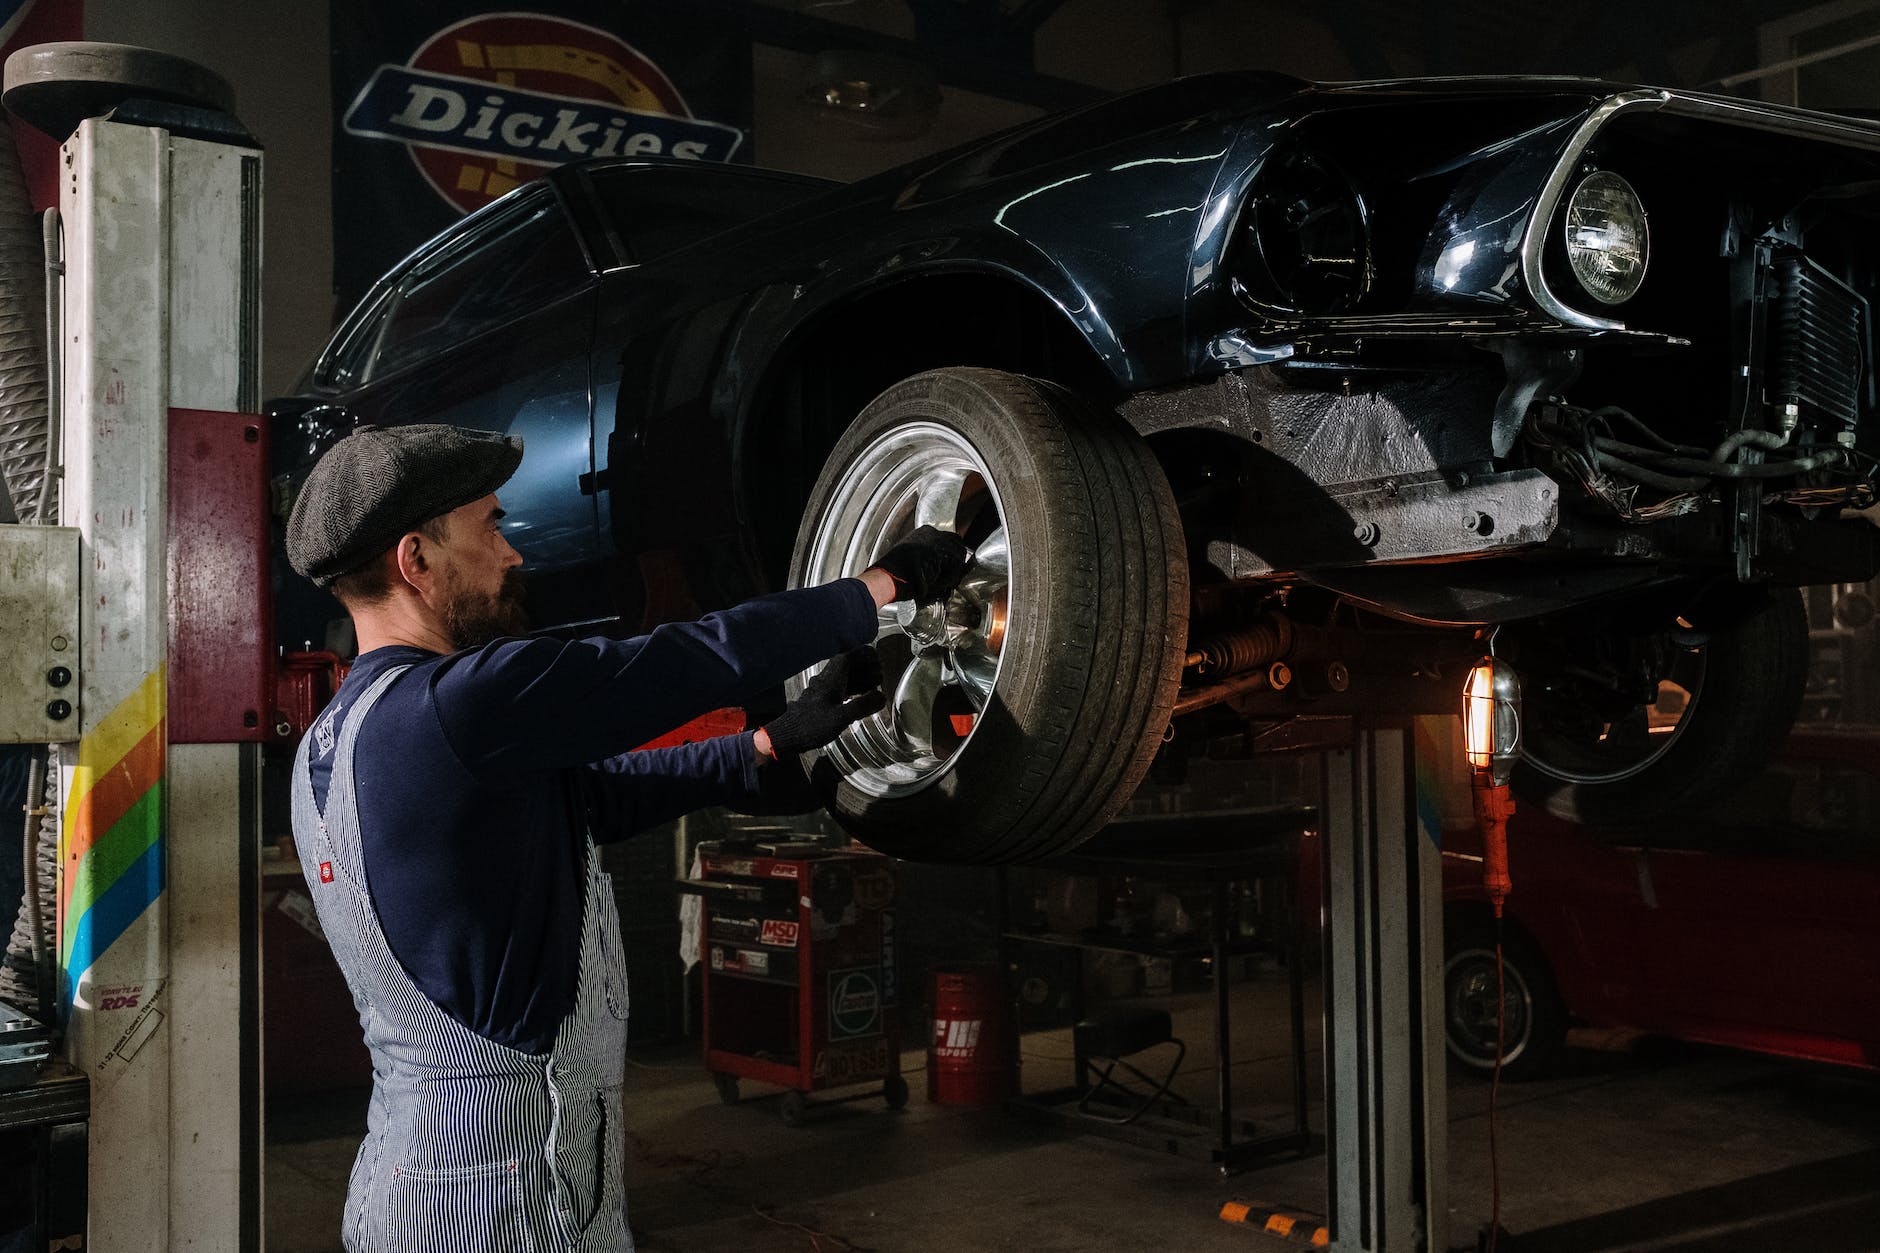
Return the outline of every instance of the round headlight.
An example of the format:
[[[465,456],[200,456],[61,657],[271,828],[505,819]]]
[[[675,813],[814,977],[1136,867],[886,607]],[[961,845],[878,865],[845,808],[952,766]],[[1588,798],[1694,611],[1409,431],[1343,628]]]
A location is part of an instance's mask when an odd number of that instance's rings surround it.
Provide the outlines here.
[[[1615,305],[1630,299],[1639,289],[1647,268],[1649,248],[1647,218],[1641,201],[1626,179],[1608,171],[1596,171],[1583,178],[1574,190],[1568,203],[1565,226],[1565,249],[1574,275],[1587,294],[1604,304]]]

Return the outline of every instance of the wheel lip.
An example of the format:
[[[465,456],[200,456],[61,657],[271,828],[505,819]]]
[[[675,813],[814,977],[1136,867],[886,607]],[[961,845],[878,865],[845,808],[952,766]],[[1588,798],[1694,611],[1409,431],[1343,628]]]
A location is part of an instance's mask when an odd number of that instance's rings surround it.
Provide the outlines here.
[[[1444,968],[1444,1030],[1446,1047],[1451,1056],[1472,1069],[1492,1070],[1495,1064],[1493,1042],[1489,1041],[1484,1051],[1469,1052],[1458,1040],[1456,1033],[1458,1025],[1454,1009],[1458,993],[1456,983],[1464,971],[1458,969],[1477,963],[1485,964],[1492,978],[1495,964],[1494,948],[1471,946],[1454,951],[1446,960]],[[1534,1036],[1536,1000],[1532,986],[1518,963],[1507,960],[1504,946],[1503,969],[1508,991],[1517,995],[1522,1009],[1519,1034],[1508,1041],[1503,1051],[1501,1063],[1504,1070],[1518,1061],[1526,1052]]]
[[[880,470],[889,452],[900,452],[904,461],[920,448],[909,436],[925,436],[956,453],[984,483],[1007,543],[1007,574],[1005,588],[1008,633],[996,657],[988,704],[997,692],[1005,670],[1005,651],[1010,642],[1011,607],[1017,602],[1018,573],[1015,568],[1009,517],[998,481],[977,446],[965,433],[944,421],[940,415],[930,414],[890,425],[872,437],[844,466],[816,519],[808,523],[810,544],[800,567],[800,585],[811,586],[859,574],[863,566],[852,569],[857,551],[873,552],[880,544],[879,532],[871,544],[859,544],[854,536],[865,528],[858,524],[846,540],[836,543],[827,531],[832,516],[843,512],[845,503],[860,495],[875,495],[874,507],[896,494],[882,491],[882,484],[893,479],[893,469]],[[979,731],[978,721],[946,758],[908,781],[883,778],[884,771],[870,767],[842,771],[844,783],[880,800],[912,796],[934,786],[954,769]],[[785,682],[787,694],[794,699],[813,671],[807,670]],[[832,746],[818,752],[828,758]]]
[[[1658,765],[1682,737],[1694,718],[1704,690],[1709,661],[1708,654],[1701,648],[1694,650],[1699,660],[1696,690],[1687,689],[1686,706],[1678,721],[1656,749],[1637,763],[1624,770],[1608,772],[1583,772],[1549,764],[1543,758],[1535,756],[1531,748],[1524,744],[1521,753],[1522,760],[1542,776],[1568,784],[1579,785],[1615,784],[1635,778]]]

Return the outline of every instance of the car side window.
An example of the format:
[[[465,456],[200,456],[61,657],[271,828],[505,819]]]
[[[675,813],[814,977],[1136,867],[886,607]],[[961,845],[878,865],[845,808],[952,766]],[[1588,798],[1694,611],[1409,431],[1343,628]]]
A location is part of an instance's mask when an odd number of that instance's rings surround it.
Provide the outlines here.
[[[391,307],[391,289],[379,292],[368,310],[360,317],[355,319],[351,329],[322,365],[315,381],[322,386],[341,388],[353,386],[362,381],[365,370]]]
[[[645,263],[828,191],[828,185],[760,174],[747,174],[717,167],[689,168],[627,167],[592,171],[592,184],[607,215],[621,234],[635,262]]]
[[[366,377],[375,378],[473,337],[575,290],[590,276],[579,244],[552,196],[539,194],[412,266],[399,283]]]

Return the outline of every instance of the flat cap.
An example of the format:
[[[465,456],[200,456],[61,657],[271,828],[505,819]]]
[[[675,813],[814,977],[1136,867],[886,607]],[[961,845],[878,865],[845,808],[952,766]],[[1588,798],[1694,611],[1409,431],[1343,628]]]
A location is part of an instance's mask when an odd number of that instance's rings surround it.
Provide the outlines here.
[[[417,424],[386,428],[364,423],[322,455],[295,499],[287,530],[287,553],[294,570],[322,587],[392,547],[403,536],[429,520],[496,491],[515,471],[523,455],[522,439],[438,424]]]

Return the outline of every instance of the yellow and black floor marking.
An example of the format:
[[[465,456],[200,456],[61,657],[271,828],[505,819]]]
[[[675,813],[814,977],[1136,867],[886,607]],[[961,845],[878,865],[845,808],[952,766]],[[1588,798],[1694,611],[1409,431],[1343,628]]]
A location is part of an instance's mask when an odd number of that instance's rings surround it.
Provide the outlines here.
[[[1266,1208],[1256,1203],[1229,1202],[1223,1205],[1220,1216],[1225,1221],[1258,1229],[1265,1233],[1319,1248],[1328,1247],[1330,1240],[1329,1228],[1319,1216]]]

